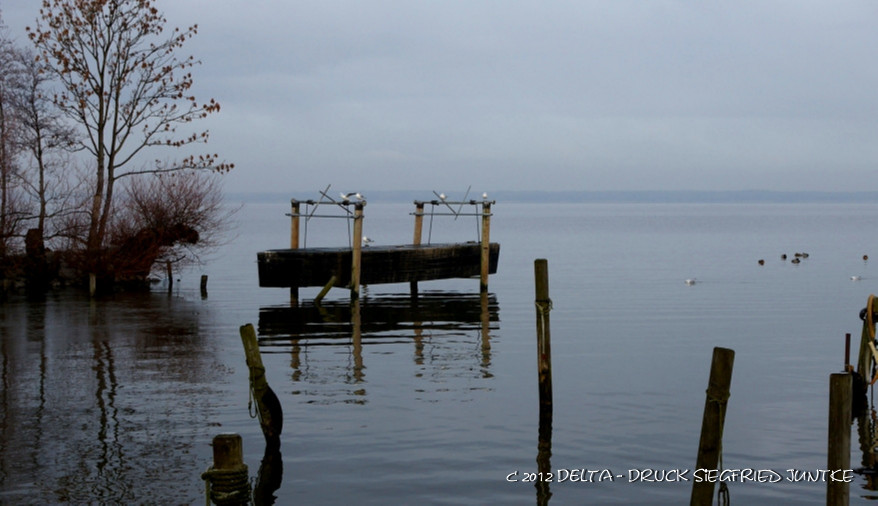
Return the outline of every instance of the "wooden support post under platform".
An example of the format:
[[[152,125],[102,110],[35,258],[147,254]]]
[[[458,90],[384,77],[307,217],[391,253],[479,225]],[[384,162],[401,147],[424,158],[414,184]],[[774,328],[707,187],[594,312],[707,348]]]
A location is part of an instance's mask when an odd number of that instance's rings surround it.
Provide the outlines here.
[[[831,475],[827,480],[827,506],[845,506],[849,504],[850,490],[849,483],[842,479],[842,473],[850,469],[851,432],[852,414],[852,373],[836,373],[830,375],[829,412],[828,421],[828,453],[827,468]],[[839,470],[841,473],[832,473]]]
[[[332,287],[334,286],[337,280],[337,278],[334,274],[327,283],[315,298],[314,301],[315,304],[319,304]]]
[[[415,216],[413,241],[413,245],[420,245],[422,238],[423,219],[425,203],[423,202],[415,202],[416,207]],[[418,293],[418,281],[410,281],[410,293],[412,297],[417,297]]]
[[[290,249],[298,249],[299,245],[300,227],[300,203],[295,199],[291,199],[291,224]],[[290,297],[292,306],[298,304],[298,287],[294,286],[290,286]]]
[[[722,452],[722,436],[727,404],[730,393],[730,388],[735,352],[730,349],[714,347],[707,391],[696,465],[696,469],[717,470]],[[690,505],[694,506],[709,505],[713,504],[714,481],[708,480],[694,482],[691,496]]]
[[[481,257],[480,284],[480,292],[488,292],[489,265],[490,261],[490,230],[491,202],[487,201],[483,201],[482,206]]]
[[[351,299],[359,299],[362,250],[363,232],[363,219],[364,215],[363,210],[366,202],[359,202],[355,204],[353,234],[351,272],[350,291],[351,289]]]

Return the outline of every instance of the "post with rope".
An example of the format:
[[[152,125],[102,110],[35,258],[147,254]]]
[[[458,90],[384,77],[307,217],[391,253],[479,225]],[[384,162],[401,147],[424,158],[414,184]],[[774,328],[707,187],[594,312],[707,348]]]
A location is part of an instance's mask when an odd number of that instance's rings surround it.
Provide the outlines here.
[[[290,249],[294,250],[299,248],[300,227],[300,202],[295,199],[291,199],[291,214],[290,212],[291,222]],[[294,306],[298,301],[298,286],[290,286],[290,294],[291,302]]]
[[[351,292],[351,300],[359,299],[362,249],[363,233],[363,222],[365,201],[355,203],[355,210],[353,218],[353,232],[352,249],[351,272],[350,288]]]
[[[830,472],[850,469],[851,432],[852,414],[852,375],[848,373],[835,373],[830,375],[829,411],[828,426],[828,451],[827,468]],[[849,483],[843,480],[829,479],[827,483],[827,506],[845,506],[849,504]]]
[[[490,259],[490,233],[491,201],[484,200],[482,203],[482,219],[481,242],[480,277],[480,292],[485,294],[488,290],[488,283]]]
[[[243,463],[243,448],[241,435],[232,433],[226,433],[215,436],[212,442],[213,456],[213,465],[201,475],[206,487],[206,504],[229,505],[241,505],[250,504],[250,488],[248,467]]]
[[[255,330],[252,324],[247,324],[240,327],[240,333],[245,351],[246,361],[249,370],[251,399],[256,402],[256,413],[266,440],[267,449],[277,449],[280,445],[280,436],[283,424],[283,415],[280,401],[268,384],[265,375],[265,368],[262,362]]]
[[[416,208],[414,216],[415,216],[413,240],[412,245],[417,246],[421,244],[424,212],[425,203],[421,201],[415,201]],[[418,295],[418,282],[416,280],[410,282],[410,293],[412,298],[416,298]]]
[[[541,409],[552,410],[552,379],[550,325],[549,313],[553,307],[549,295],[548,266],[546,259],[538,259],[534,261],[535,283],[535,296],[538,364],[539,397]]]
[[[696,465],[696,469],[722,470],[722,437],[727,404],[730,393],[730,386],[735,352],[730,349],[714,347],[708,386],[706,393],[706,401],[703,416],[702,426]],[[713,501],[714,482],[709,480],[694,483],[690,502],[691,506],[711,505]],[[719,493],[720,497],[719,504],[728,504],[728,492],[725,482],[721,482]]]

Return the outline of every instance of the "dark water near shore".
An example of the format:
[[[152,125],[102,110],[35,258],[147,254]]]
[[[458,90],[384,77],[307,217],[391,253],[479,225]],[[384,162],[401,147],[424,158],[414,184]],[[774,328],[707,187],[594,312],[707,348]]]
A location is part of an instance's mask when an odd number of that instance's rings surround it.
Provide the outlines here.
[[[43,302],[12,295],[0,307],[0,504],[204,504],[202,473],[210,464],[212,436],[226,431],[242,434],[251,476],[257,475],[265,445],[258,423],[248,412],[248,375],[238,330],[246,322],[257,326],[269,383],[283,404],[282,475],[276,504],[535,504],[676,504],[688,502],[692,483],[628,483],[628,472],[637,469],[693,469],[712,349],[720,345],[737,351],[724,436],[723,466],[727,469],[810,470],[826,468],[828,376],[842,368],[845,332],[858,341],[862,325],[858,315],[869,294],[878,292],[877,204],[595,204],[495,205],[491,239],[502,243],[499,268],[484,299],[478,296],[478,279],[422,283],[422,301],[414,308],[401,285],[365,287],[359,328],[352,328],[345,291],[334,289],[321,310],[308,303],[290,309],[287,290],[258,288],[255,252],[289,244],[285,205],[253,204],[240,211],[236,238],[202,269],[183,272],[172,293],[123,294],[91,301],[72,291],[49,294]],[[553,483],[541,491],[521,479],[537,469],[539,431],[533,291],[533,259],[549,260],[554,392],[550,469],[611,470],[614,481]],[[730,483],[731,499],[749,504],[824,504],[826,483]],[[368,204],[364,232],[379,244],[410,243],[412,221],[407,204]],[[475,219],[438,219],[424,230],[434,242],[477,240]],[[310,224],[308,246],[346,244],[346,224]],[[851,485],[852,504],[874,494],[858,474]],[[797,266],[779,258],[799,251],[811,254]],[[199,295],[198,280],[209,274],[208,297]],[[855,431],[852,466],[861,466]],[[307,301],[316,289],[300,293]],[[517,470],[519,482],[506,481]]]

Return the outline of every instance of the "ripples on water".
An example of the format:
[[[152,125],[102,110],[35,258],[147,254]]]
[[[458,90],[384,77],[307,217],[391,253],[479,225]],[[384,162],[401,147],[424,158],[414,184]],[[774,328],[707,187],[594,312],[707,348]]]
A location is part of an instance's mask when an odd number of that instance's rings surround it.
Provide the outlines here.
[[[200,504],[203,500],[202,472],[211,462],[210,438],[221,432],[240,432],[252,476],[260,466],[264,444],[258,424],[247,411],[247,373],[237,327],[247,322],[257,325],[269,382],[283,404],[282,474],[277,504],[404,503],[455,504],[677,504],[688,501],[692,483],[628,484],[628,469],[694,467],[711,352],[715,345],[735,349],[736,357],[724,439],[724,467],[784,470],[825,468],[828,374],[841,370],[844,332],[860,335],[859,311],[877,287],[878,276],[861,255],[873,252],[878,205],[514,205],[496,204],[491,237],[502,245],[498,275],[492,277],[489,297],[479,297],[477,279],[424,283],[418,305],[410,303],[406,286],[366,287],[357,320],[343,290],[335,289],[320,308],[308,301],[317,291],[302,290],[303,304],[291,308],[285,290],[257,288],[255,251],[284,246],[289,228],[283,205],[250,205],[241,212],[237,239],[203,270],[185,272],[173,293],[130,294],[92,301],[65,291],[34,302],[12,295],[3,304],[0,319],[0,443],[0,503],[119,503]],[[549,259],[554,398],[551,432],[540,431],[536,378],[533,259]],[[731,498],[751,504],[824,504],[824,483],[731,484]],[[507,483],[508,473],[536,471],[540,438],[550,469],[608,469],[627,478],[609,483],[555,483],[539,490],[531,483]],[[365,233],[383,245],[411,240],[410,206],[370,203],[366,210]],[[460,219],[426,228],[433,242],[477,239],[475,223]],[[336,224],[322,228],[310,225],[308,245],[344,244],[345,228]],[[202,299],[196,290],[201,272],[210,274],[208,298]],[[851,489],[852,503],[869,494],[858,476]],[[779,258],[804,250],[811,256],[797,266]]]

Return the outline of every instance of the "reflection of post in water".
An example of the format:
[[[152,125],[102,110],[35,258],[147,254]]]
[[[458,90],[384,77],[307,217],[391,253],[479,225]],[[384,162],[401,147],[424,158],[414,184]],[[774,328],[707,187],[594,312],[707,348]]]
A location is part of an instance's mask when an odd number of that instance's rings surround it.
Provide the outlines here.
[[[551,472],[551,466],[550,461],[551,457],[552,425],[553,410],[551,405],[540,404],[539,413],[538,450],[536,460],[538,473],[535,482],[537,502],[537,506],[542,506],[547,505],[551,496],[550,485],[548,479]]]
[[[491,359],[490,328],[489,297],[487,292],[480,292],[480,309],[481,331],[480,329],[482,359],[481,364],[485,377],[492,377],[488,370],[490,366]]]
[[[353,378],[356,383],[364,381],[362,349],[361,310],[359,298],[351,300],[352,347],[353,355]]]
[[[857,418],[857,426],[859,446],[862,453],[861,466],[862,466],[861,473],[866,479],[866,483],[863,487],[867,490],[876,491],[876,461],[873,449],[878,445],[878,435],[876,435],[876,413],[874,409],[870,409],[868,413],[861,413]]]
[[[118,410],[115,404],[118,384],[116,375],[114,357],[105,326],[102,322],[93,329],[92,339],[94,364],[94,368],[97,384],[97,389],[95,393],[96,402],[100,415],[100,425],[98,431],[98,440],[101,446],[101,451],[99,459],[96,465],[98,475],[104,477],[120,472],[125,467],[119,435]]]

